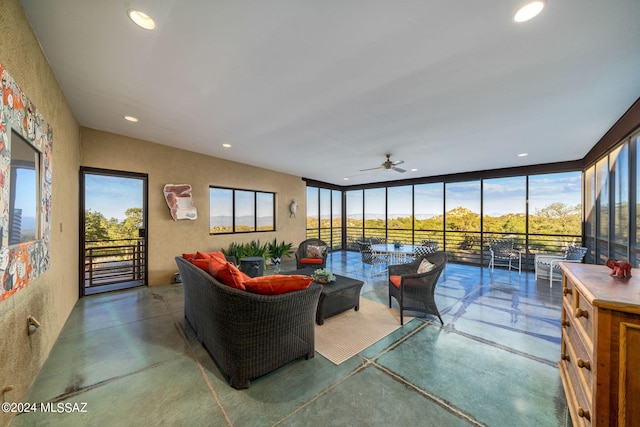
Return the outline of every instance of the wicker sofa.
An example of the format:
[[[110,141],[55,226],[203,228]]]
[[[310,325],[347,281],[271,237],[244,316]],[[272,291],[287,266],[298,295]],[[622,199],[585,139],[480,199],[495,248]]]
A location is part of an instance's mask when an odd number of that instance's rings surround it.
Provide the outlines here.
[[[194,330],[198,339],[208,351],[231,386],[238,389],[248,388],[251,379],[259,377],[303,356],[307,359],[314,357],[315,345],[314,322],[321,286],[314,282],[306,289],[279,295],[260,295],[232,288],[219,282],[206,272],[181,257],[175,257],[183,284],[185,317]]]

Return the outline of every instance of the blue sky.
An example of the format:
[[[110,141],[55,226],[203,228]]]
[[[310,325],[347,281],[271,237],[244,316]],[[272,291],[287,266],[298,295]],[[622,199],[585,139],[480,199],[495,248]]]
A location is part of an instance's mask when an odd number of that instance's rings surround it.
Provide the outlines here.
[[[15,209],[22,209],[22,213],[23,217],[36,217],[36,187],[34,184],[36,179],[35,176],[35,170],[22,168],[17,168],[17,183],[24,183],[24,185],[20,185],[16,190],[15,199]]]
[[[103,214],[105,218],[116,218],[121,221],[125,218],[125,211],[130,208],[142,208],[143,200],[143,183],[142,179],[117,177],[100,175],[85,174],[85,209],[89,209]]]

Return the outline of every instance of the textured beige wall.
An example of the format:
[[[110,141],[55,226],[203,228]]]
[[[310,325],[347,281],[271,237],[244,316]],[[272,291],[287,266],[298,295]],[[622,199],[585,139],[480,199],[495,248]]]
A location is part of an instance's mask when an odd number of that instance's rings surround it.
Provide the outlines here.
[[[0,60],[23,91],[36,106],[53,129],[53,184],[51,252],[51,268],[23,289],[0,303],[0,390],[6,386],[13,386],[12,390],[5,392],[2,397],[3,401],[16,402],[22,401],[28,389],[49,353],[78,296],[78,177],[80,138],[78,126],[17,0],[0,0]],[[36,334],[28,337],[26,322],[28,315],[34,315],[42,325]],[[0,413],[0,425],[7,425],[12,414]]]
[[[82,152],[81,165],[84,166],[148,174],[149,198],[148,216],[149,262],[149,285],[169,283],[176,269],[174,257],[179,254],[199,250],[217,250],[228,247],[231,242],[245,242],[258,239],[262,242],[268,242],[275,238],[298,245],[305,237],[306,186],[300,177],[289,175],[178,149],[162,145],[87,128],[81,128]],[[228,235],[209,235],[209,185],[275,192],[277,205],[276,231]],[[162,192],[164,185],[169,183],[176,184],[191,184],[193,191],[193,202],[198,212],[198,220],[173,221]],[[289,204],[293,198],[299,202],[297,218],[289,218]]]

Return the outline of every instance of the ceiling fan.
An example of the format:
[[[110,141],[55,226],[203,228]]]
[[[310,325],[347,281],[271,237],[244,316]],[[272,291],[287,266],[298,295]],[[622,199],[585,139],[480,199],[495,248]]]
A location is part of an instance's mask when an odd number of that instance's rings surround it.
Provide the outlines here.
[[[403,173],[407,171],[406,170],[401,168],[396,167],[405,162],[402,160],[392,161],[390,160],[391,154],[386,154],[386,159],[380,166],[373,168],[371,168],[360,170],[360,172],[379,169],[388,170],[392,170]]]

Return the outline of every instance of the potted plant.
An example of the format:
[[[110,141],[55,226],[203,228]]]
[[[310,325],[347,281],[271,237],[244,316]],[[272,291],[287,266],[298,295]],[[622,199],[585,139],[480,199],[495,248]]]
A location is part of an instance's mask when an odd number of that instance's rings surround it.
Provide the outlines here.
[[[244,255],[245,257],[244,249],[244,245],[232,242],[227,250],[221,248],[221,251],[225,256],[234,258],[234,262],[237,266]]]
[[[260,257],[265,258],[268,253],[268,243],[261,244],[259,240],[253,240],[250,242],[245,244],[243,250],[244,248],[244,257]]]
[[[268,244],[268,252],[275,269],[277,273],[280,268],[281,261],[283,256],[289,256],[293,253],[292,248],[294,243],[285,243],[284,240],[279,244],[274,237],[274,240]]]

